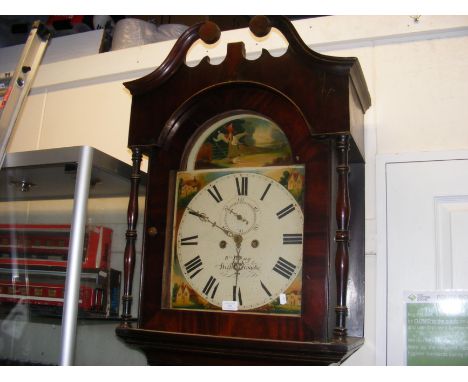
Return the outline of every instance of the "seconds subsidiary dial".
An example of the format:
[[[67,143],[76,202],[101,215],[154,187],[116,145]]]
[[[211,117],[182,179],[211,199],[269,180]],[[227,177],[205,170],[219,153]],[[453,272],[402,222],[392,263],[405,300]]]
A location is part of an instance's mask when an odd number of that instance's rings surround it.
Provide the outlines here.
[[[191,199],[182,214],[175,237],[175,252],[182,274],[194,293],[218,309],[233,302],[238,310],[254,310],[282,297],[283,304],[287,304],[285,292],[297,277],[302,267],[303,217],[301,207],[292,193],[283,185],[271,178],[256,172],[244,172],[240,171],[220,176],[199,189]]]

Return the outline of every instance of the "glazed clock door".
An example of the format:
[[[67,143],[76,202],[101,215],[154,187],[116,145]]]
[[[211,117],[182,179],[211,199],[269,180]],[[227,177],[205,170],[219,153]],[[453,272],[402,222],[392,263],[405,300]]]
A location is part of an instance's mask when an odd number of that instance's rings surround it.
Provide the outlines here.
[[[188,142],[182,162],[187,170],[177,172],[174,189],[173,224],[167,226],[172,242],[170,261],[166,261],[165,270],[171,273],[164,278],[170,281],[163,292],[166,308],[205,311],[239,311],[247,313],[278,314],[301,316],[303,240],[304,221],[303,214],[303,200],[305,189],[305,166],[293,164],[291,148],[288,139],[280,127],[271,119],[262,114],[247,110],[236,110],[213,116],[195,132],[195,138]]]

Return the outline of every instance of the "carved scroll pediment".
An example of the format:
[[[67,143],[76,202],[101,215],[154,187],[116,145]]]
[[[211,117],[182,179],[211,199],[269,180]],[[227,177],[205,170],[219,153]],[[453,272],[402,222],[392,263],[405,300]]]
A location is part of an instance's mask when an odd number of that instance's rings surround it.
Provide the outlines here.
[[[252,59],[247,59],[244,42],[232,42],[227,45],[226,57],[219,63],[213,65],[207,55],[195,66],[188,66],[186,62],[188,53],[192,46],[200,40],[206,44],[216,44],[222,35],[216,24],[209,22],[196,24],[186,30],[176,42],[169,55],[158,68],[146,76],[124,84],[130,91],[133,97],[130,146],[148,144],[161,147],[169,133],[174,130],[175,116],[183,111],[179,108],[188,106],[198,94],[206,94],[213,89],[221,87],[232,88],[236,85],[243,88],[247,83],[262,90],[266,88],[286,99],[296,108],[302,111],[311,134],[319,137],[339,133],[349,133],[353,130],[354,116],[350,111],[359,108],[357,115],[363,115],[370,105],[370,97],[358,59],[328,56],[315,52],[306,45],[292,24],[285,16],[256,16],[251,19],[249,29],[258,39],[268,36],[273,27],[284,36],[288,44],[286,52],[278,57],[263,49],[259,57]],[[359,143],[363,141],[361,130],[355,140]],[[143,113],[149,117],[142,122],[138,116]],[[362,156],[364,150],[359,147]]]
[[[248,80],[248,78],[243,78],[242,73],[239,69],[241,65],[247,65],[257,61],[261,63],[277,60],[281,61],[279,57],[273,57],[267,50],[263,49],[260,57],[253,61],[246,58],[245,49],[243,42],[233,43],[228,44],[227,54],[220,65],[211,65],[208,56],[204,57],[197,66],[188,68],[185,62],[188,51],[197,40],[201,40],[205,43],[211,45],[219,41],[221,33],[217,25],[210,21],[203,23],[198,23],[187,29],[176,42],[170,53],[160,66],[151,73],[141,78],[124,84],[134,96],[146,93],[158,87],[170,78],[176,75],[181,68],[195,73],[206,65],[226,67],[224,81],[243,80]],[[281,32],[289,44],[284,56],[293,57],[297,64],[312,66],[329,75],[341,76],[349,74],[358,92],[364,111],[370,106],[370,97],[367,91],[364,78],[358,60],[353,57],[337,57],[325,55],[315,52],[305,44],[292,24],[287,18],[280,16],[257,16],[252,18],[249,27],[250,31],[258,38],[267,36],[273,27]],[[274,72],[271,76],[277,76]],[[223,82],[222,78],[217,81]]]

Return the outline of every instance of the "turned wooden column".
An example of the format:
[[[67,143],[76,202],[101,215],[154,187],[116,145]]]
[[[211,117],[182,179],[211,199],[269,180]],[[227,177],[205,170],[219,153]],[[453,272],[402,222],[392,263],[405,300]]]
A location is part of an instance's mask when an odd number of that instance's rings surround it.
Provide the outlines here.
[[[137,233],[136,229],[138,218],[138,206],[139,186],[141,175],[140,168],[142,157],[141,150],[135,147],[132,151],[132,164],[131,185],[129,201],[127,212],[127,220],[126,243],[124,255],[124,292],[122,298],[123,312],[121,317],[122,319],[120,327],[131,327],[130,320],[132,318],[131,309],[133,299],[132,292],[132,288],[136,253],[135,244],[137,237]]]
[[[336,248],[335,268],[336,278],[337,300],[335,308],[336,318],[336,324],[334,330],[335,337],[339,338],[343,338],[347,336],[346,321],[348,310],[346,303],[347,288],[349,264],[349,225],[351,209],[350,203],[348,177],[349,172],[348,159],[348,154],[350,147],[349,140],[349,136],[344,134],[336,137],[337,168],[338,184],[336,204],[336,214],[337,230],[335,234]]]

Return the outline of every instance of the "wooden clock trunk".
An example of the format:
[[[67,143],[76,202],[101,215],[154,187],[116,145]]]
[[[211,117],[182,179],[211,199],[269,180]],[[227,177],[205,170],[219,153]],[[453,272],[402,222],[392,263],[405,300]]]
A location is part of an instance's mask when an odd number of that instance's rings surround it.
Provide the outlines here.
[[[143,349],[150,364],[235,365],[289,364],[320,365],[341,362],[363,344],[364,302],[364,193],[363,118],[365,110],[370,106],[370,97],[357,59],[325,56],[311,51],[302,41],[290,22],[282,17],[253,17],[250,28],[256,36],[265,36],[273,26],[281,31],[290,44],[287,52],[279,57],[273,57],[265,50],[259,59],[251,61],[245,58],[243,42],[229,44],[226,58],[220,65],[211,65],[207,58],[195,67],[187,67],[183,61],[190,46],[199,38],[208,43],[214,43],[219,37],[219,30],[211,23],[199,24],[192,27],[179,39],[165,62],[149,76],[124,84],[133,95],[129,139],[129,146],[133,152],[134,167],[128,215],[127,244],[125,254],[125,284],[122,322],[116,334],[130,345]],[[290,144],[294,164],[305,164],[304,226],[302,272],[302,308],[300,316],[250,314],[239,312],[221,312],[178,310],[167,307],[164,301],[167,285],[168,248],[171,244],[171,211],[174,189],[174,172],[185,169],[187,152],[206,122],[234,112],[243,112],[260,115],[273,121],[282,129]],[[139,316],[136,329],[131,324],[132,283],[135,254],[139,168],[142,154],[149,157],[145,215]]]

